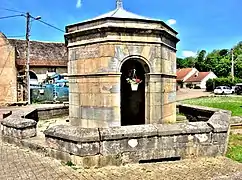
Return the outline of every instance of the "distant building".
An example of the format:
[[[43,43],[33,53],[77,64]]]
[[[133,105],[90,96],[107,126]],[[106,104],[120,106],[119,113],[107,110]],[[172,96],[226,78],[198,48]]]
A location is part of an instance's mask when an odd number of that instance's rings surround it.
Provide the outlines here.
[[[8,39],[4,34],[0,32],[0,96],[0,103],[3,104],[7,102],[14,102],[26,100],[26,92],[25,71],[27,61],[26,60],[26,41],[17,39]],[[60,74],[67,73],[67,62],[68,64],[67,50],[64,43],[42,42],[34,41],[30,41],[30,81],[31,85],[36,85],[42,82],[46,78],[47,74],[54,73],[58,73]]]
[[[200,72],[195,68],[184,68],[182,69],[178,69],[177,72],[177,84],[178,88],[193,88],[198,87],[202,89],[204,89],[206,88],[206,84],[207,80],[217,78],[217,77],[214,73],[210,71],[211,72]]]

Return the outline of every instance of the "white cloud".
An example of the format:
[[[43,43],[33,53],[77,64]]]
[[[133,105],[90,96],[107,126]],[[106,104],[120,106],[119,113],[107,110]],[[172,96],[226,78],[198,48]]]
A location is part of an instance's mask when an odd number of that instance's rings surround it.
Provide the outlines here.
[[[182,56],[185,57],[196,57],[197,53],[192,51],[182,51]]]
[[[174,19],[170,19],[165,22],[169,25],[173,25],[176,24],[176,20]]]
[[[82,5],[82,0],[77,0],[76,7],[76,8],[80,8]]]

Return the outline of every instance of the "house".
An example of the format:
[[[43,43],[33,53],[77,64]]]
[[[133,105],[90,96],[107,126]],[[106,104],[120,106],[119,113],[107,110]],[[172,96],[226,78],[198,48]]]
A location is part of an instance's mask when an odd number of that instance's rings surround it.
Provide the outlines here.
[[[177,72],[177,85],[181,88],[193,88],[198,87],[196,88],[206,89],[206,82],[210,79],[218,78],[217,77],[212,71],[208,72],[200,72],[195,68],[185,68],[183,69],[178,69]]]
[[[185,81],[189,78],[194,74],[198,72],[200,72],[195,68],[184,68],[182,69],[177,69],[176,76],[177,74],[177,79],[176,77],[178,87],[181,88],[185,88],[186,86],[186,85]]]
[[[26,59],[26,41],[17,39],[8,39],[4,34],[0,32],[0,104],[4,104],[8,102],[16,102],[26,100],[26,79],[25,72],[27,60]],[[67,72],[67,62],[68,64],[67,50],[64,43],[43,42],[35,41],[30,41],[30,85],[36,85],[42,82],[46,78],[47,74],[56,73],[62,74]]]
[[[210,79],[218,78],[217,77],[214,73],[210,71],[211,72],[198,72],[194,74],[189,78],[185,81],[186,84],[192,88],[199,87],[202,89],[206,89],[206,82]]]

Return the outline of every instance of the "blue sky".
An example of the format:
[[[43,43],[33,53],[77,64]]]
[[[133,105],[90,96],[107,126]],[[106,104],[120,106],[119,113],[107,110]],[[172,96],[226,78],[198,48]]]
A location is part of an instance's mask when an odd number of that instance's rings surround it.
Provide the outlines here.
[[[237,43],[242,40],[242,14],[241,10],[242,4],[242,0],[157,0],[123,0],[125,9],[134,13],[145,16],[162,20],[165,22],[171,23],[174,29],[179,32],[180,41],[177,47],[178,51],[177,53],[178,57],[192,55],[197,51],[203,49],[207,50],[209,52],[215,49],[226,48],[230,48]],[[6,8],[13,9],[25,12],[28,11],[34,16],[41,16],[43,21],[45,21],[63,30],[66,25],[82,21],[94,17],[112,10],[115,8],[115,0],[81,0],[80,3],[76,0],[1,0],[0,8]],[[32,23],[31,34],[31,40],[52,41],[64,41],[63,33],[38,22],[36,21]],[[6,19],[0,19],[0,30],[8,36],[24,36],[25,32],[25,18],[21,17]],[[4,16],[13,15],[19,13],[10,12],[0,9],[0,17]]]

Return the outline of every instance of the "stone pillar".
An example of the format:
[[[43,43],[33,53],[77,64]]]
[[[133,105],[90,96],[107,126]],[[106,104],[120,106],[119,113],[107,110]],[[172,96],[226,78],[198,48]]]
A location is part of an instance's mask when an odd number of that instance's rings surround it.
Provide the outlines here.
[[[169,48],[165,46],[161,46],[161,53],[162,71],[162,75],[161,77],[163,86],[162,87],[162,93],[163,97],[162,106],[162,123],[171,123],[176,122],[176,51],[173,49]]]
[[[147,74],[146,76],[147,82],[146,103],[146,124],[152,124],[171,123],[176,121],[176,79],[163,74]]]
[[[162,94],[162,80],[160,75],[158,74],[147,74],[146,76],[148,81],[146,82],[148,83],[147,90],[147,100],[146,98],[147,104],[146,102],[147,110],[146,115],[148,116],[147,119],[148,120],[147,124],[151,124],[156,123],[158,124],[161,123],[162,115],[162,99],[163,101]]]
[[[176,79],[173,75],[171,78],[171,76],[169,77],[164,77],[162,78],[163,86],[162,92],[163,96],[162,113],[162,123],[172,123],[176,122]]]

